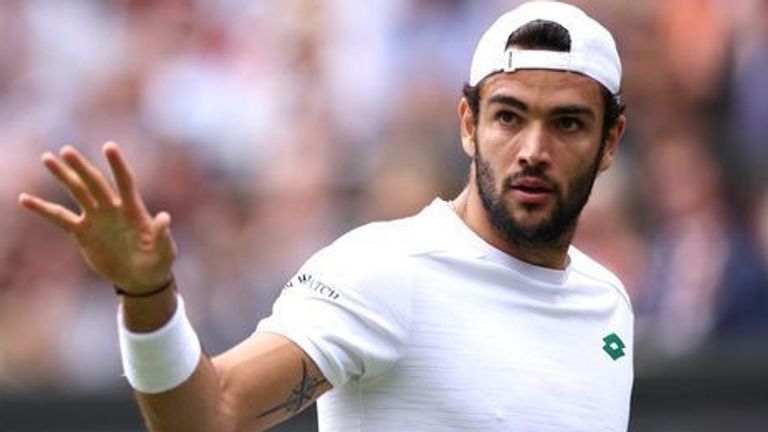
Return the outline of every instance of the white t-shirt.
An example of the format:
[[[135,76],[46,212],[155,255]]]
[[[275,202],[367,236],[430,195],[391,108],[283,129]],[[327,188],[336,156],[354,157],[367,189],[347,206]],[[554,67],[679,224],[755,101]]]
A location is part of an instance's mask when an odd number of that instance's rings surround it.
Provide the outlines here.
[[[294,341],[311,357],[334,388],[317,400],[320,431],[388,432],[423,431],[590,431],[627,431],[633,373],[633,312],[621,282],[611,273],[572,246],[569,251],[569,264],[565,270],[546,269],[517,260],[489,245],[468,228],[444,201],[436,200],[417,215],[396,221],[373,223],[352,231],[310,258],[283,291],[274,306],[272,316],[260,322],[256,332],[277,332]]]

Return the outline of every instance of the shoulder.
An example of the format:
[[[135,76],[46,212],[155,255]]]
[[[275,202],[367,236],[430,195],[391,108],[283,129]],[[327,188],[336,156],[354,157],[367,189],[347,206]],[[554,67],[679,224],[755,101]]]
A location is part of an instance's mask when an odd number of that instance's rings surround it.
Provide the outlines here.
[[[425,216],[421,213],[416,215],[394,220],[372,222],[356,228],[346,233],[330,244],[317,252],[310,260],[311,262],[328,264],[341,260],[348,265],[355,264],[364,266],[387,262],[391,265],[394,261],[418,254],[429,248],[425,228],[429,225],[425,223]]]
[[[571,260],[572,272],[576,273],[579,277],[587,279],[594,283],[602,285],[612,290],[624,300],[631,311],[632,309],[630,298],[621,280],[610,270],[577,248],[572,246],[569,251],[569,256]]]
[[[385,286],[402,286],[404,282],[403,278],[409,273],[406,269],[410,264],[410,258],[420,250],[419,215],[396,220],[370,223],[351,230],[327,246],[316,252],[302,267],[300,273],[311,275],[343,290],[354,290]]]

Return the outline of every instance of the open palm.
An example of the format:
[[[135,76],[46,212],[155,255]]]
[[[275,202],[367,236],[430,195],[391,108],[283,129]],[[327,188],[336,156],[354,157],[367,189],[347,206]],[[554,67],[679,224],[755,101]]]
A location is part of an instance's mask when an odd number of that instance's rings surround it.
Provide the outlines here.
[[[115,143],[109,142],[103,146],[103,152],[110,166],[116,185],[115,191],[103,174],[74,148],[70,146],[63,147],[58,157],[49,152],[42,155],[42,162],[70,194],[80,207],[82,213],[76,214],[61,205],[27,194],[20,194],[19,204],[42,217],[74,236],[87,263],[96,272],[128,292],[140,294],[161,285],[170,278],[172,265],[176,255],[176,248],[170,235],[170,216],[164,211],[153,217],[149,214],[135,185],[134,177],[119,148]]]

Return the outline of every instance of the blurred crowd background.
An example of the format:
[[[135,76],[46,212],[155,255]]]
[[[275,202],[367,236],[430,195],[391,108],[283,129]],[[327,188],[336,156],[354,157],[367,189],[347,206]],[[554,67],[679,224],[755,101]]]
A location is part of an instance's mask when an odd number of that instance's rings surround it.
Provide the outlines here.
[[[106,167],[99,153],[102,142],[115,139],[124,148],[152,211],[169,210],[180,253],[175,272],[206,350],[216,354],[249,335],[291,275],[311,253],[353,227],[375,219],[390,219],[413,213],[437,196],[449,199],[464,186],[469,162],[460,149],[456,108],[476,41],[493,18],[517,1],[423,0],[0,0],[0,8],[0,356],[0,394],[24,394],[54,390],[75,393],[103,392],[123,385],[115,329],[116,300],[107,283],[94,276],[81,261],[72,239],[16,206],[17,195],[24,190],[72,206],[72,202],[38,161],[42,153],[71,143]],[[768,0],[587,0],[577,2],[614,32],[624,62],[623,97],[628,106],[629,128],[614,169],[601,176],[580,225],[576,243],[622,276],[637,314],[638,374],[652,374],[679,356],[694,355],[705,347],[764,340],[768,323]]]

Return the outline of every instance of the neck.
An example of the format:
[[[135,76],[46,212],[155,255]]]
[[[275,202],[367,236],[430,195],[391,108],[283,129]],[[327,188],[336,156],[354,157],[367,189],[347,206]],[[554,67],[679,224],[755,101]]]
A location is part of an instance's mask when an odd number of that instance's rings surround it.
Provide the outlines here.
[[[493,226],[478,194],[471,192],[469,185],[451,203],[458,216],[463,220],[468,227],[489,244],[515,258],[534,265],[555,269],[564,269],[567,264],[567,253],[576,228],[567,231],[555,245],[541,245],[525,244],[508,239]]]

